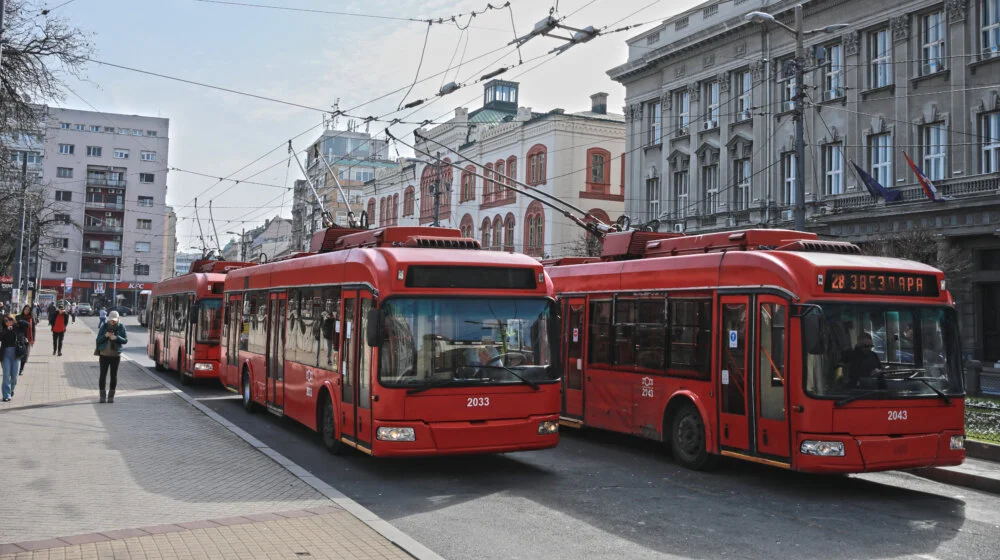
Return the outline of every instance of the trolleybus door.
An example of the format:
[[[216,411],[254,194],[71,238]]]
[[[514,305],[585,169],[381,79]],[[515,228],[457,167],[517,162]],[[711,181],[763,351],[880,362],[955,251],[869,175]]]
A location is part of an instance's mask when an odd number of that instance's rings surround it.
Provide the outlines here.
[[[370,367],[373,353],[366,344],[364,325],[365,317],[372,304],[371,294],[354,289],[344,289],[342,298],[343,308],[341,315],[342,389],[342,436],[351,443],[370,449],[371,445],[370,378]]]
[[[567,342],[564,362],[565,366],[563,381],[563,416],[582,420],[584,411],[583,356],[585,325],[585,300],[581,298],[571,298],[564,301],[563,315],[565,319],[564,330]]]
[[[789,429],[787,409],[787,384],[786,380],[788,348],[788,306],[786,301],[773,296],[762,295],[757,298],[755,330],[757,334],[757,342],[754,365],[758,365],[755,388],[756,410],[756,450],[758,454],[775,456],[785,458],[789,457]]]
[[[162,341],[159,358],[160,363],[169,368],[171,357],[171,347],[170,342],[171,336],[171,332],[176,324],[176,320],[174,316],[175,310],[175,302],[176,296],[168,296],[164,298],[163,308],[164,312],[163,322]]]
[[[748,358],[748,343],[750,298],[746,296],[722,296],[720,300],[719,333],[719,341],[717,361],[717,386],[719,397],[719,440],[722,447],[749,452],[748,395],[751,380],[750,369],[751,362]]]
[[[185,317],[185,343],[184,352],[185,354],[183,362],[186,368],[192,368],[195,358],[195,343],[196,333],[199,326],[197,319],[197,302],[194,295],[188,295],[187,300],[186,313],[195,313],[195,322],[192,324],[190,315]],[[179,363],[179,371],[184,371]]]
[[[368,345],[366,334],[367,330],[368,313],[375,304],[370,293],[362,291],[360,295],[360,306],[358,310],[357,330],[355,336],[359,350],[357,360],[355,383],[356,389],[356,403],[355,414],[356,436],[358,444],[371,449],[372,420],[371,405],[372,399],[371,394],[374,365],[374,349]]]
[[[266,403],[269,409],[276,412],[283,412],[284,404],[284,378],[283,373],[284,367],[287,294],[283,293],[271,293],[269,299],[268,320],[267,324],[266,389]]]

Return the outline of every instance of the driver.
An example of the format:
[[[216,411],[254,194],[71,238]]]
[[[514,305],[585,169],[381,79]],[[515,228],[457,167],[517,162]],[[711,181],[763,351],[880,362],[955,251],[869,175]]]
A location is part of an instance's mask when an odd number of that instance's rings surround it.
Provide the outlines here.
[[[495,346],[486,345],[473,348],[467,348],[465,351],[465,364],[471,366],[478,366],[489,365],[493,362],[497,362],[497,358],[501,355]]]
[[[850,386],[857,386],[861,378],[874,376],[882,367],[879,357],[873,350],[874,345],[872,337],[868,332],[863,332],[858,337],[857,343],[854,349],[844,357],[848,367],[848,381]]]

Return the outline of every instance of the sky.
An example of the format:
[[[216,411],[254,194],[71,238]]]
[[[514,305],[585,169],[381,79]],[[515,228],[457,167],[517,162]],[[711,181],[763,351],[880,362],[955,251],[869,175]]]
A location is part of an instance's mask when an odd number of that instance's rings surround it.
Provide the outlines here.
[[[197,195],[203,227],[208,227],[206,205],[212,199],[215,220],[223,245],[230,236],[223,232],[251,228],[276,215],[291,216],[291,184],[303,176],[283,145],[291,138],[297,151],[305,148],[320,135],[323,113],[339,100],[339,108],[358,116],[383,115],[399,108],[406,88],[413,83],[420,63],[419,80],[405,102],[434,96],[443,81],[470,82],[490,70],[518,63],[519,52],[507,44],[514,38],[511,19],[519,35],[524,35],[556,5],[556,0],[511,0],[511,9],[492,10],[474,17],[465,33],[452,22],[430,25],[424,22],[244,6],[199,0],[70,0],[46,0],[40,5],[56,9],[51,13],[89,34],[95,50],[91,59],[278,99],[318,109],[312,110],[233,94],[89,62],[83,79],[67,78],[67,97],[50,104],[76,109],[170,118],[169,166],[210,177],[174,170],[169,173],[167,201],[178,215],[178,250],[189,250],[196,241],[193,200]],[[560,107],[570,112],[589,110],[591,93],[608,92],[608,111],[621,112],[625,88],[607,78],[607,70],[627,60],[625,40],[696,4],[696,0],[559,0],[556,13],[568,26],[620,27],[641,22],[646,25],[594,39],[552,59],[542,58],[509,71],[502,77],[520,82],[520,104],[540,112]],[[320,10],[401,18],[436,18],[484,10],[488,0],[231,0],[305,10]],[[476,83],[425,105],[410,116],[411,110],[392,115],[410,121],[447,120],[457,106],[480,107],[483,87]],[[527,62],[564,42],[540,36],[523,45],[519,56]],[[414,125],[395,125],[392,133],[409,142]],[[231,177],[270,185],[220,183],[211,177]],[[387,123],[372,122],[370,131],[381,132]],[[400,145],[399,155],[413,155]],[[464,27],[469,15],[457,18]]]

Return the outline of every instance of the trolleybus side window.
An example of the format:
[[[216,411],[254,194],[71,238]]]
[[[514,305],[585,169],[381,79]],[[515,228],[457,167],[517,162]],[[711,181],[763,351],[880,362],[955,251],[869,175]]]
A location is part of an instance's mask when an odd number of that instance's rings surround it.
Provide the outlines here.
[[[266,350],[266,328],[267,306],[267,292],[249,292],[250,304],[248,321],[250,326],[248,334],[247,350],[254,353],[265,354]]]
[[[592,301],[590,303],[590,318],[588,344],[588,364],[611,364],[611,314],[612,304],[611,300]]]
[[[669,368],[675,370],[697,371],[698,377],[705,379],[711,378],[711,300],[706,298],[702,299],[678,299],[670,298],[669,303],[670,335],[670,355]]]
[[[155,330],[162,332],[165,326],[165,321],[164,321],[166,306],[166,298],[160,297],[155,300],[155,310],[154,315]]]
[[[667,331],[666,312],[666,301],[663,294],[647,296],[621,297],[616,300],[614,323],[615,343],[614,365],[650,369],[660,371],[664,370]]]
[[[319,327],[320,336],[318,340],[320,344],[319,353],[319,366],[335,371],[339,371],[340,363],[339,332],[342,327],[339,314],[341,290],[337,287],[324,287],[319,294],[321,307],[317,311],[319,312],[317,319]]]
[[[746,344],[745,344],[747,320],[746,314],[747,306],[743,304],[724,304],[722,314],[722,327],[720,331],[720,343],[722,350],[722,381],[720,394],[723,412],[731,414],[745,415],[745,393],[746,389],[745,366]]]
[[[360,325],[357,331],[360,337],[360,354],[358,357],[358,405],[363,408],[369,408],[370,400],[370,374],[369,370],[371,361],[372,350],[365,335],[367,331],[368,311],[371,309],[372,299],[361,299],[361,305],[359,321]]]
[[[245,291],[241,305],[241,317],[239,327],[239,350],[244,351],[248,351],[249,336],[251,321],[250,317],[251,309],[251,294]]]

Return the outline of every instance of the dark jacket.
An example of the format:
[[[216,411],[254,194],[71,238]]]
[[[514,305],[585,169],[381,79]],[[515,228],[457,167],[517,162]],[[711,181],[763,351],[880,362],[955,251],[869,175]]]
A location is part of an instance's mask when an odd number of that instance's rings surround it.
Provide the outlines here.
[[[36,339],[37,335],[37,319],[33,313],[30,319],[24,316],[24,313],[16,315],[16,321],[24,321],[30,325],[30,331],[26,330],[26,335],[28,339],[29,343],[33,344]]]
[[[880,360],[875,352],[866,348],[856,347],[845,356],[845,361],[848,367],[848,378],[852,386],[856,386],[861,378],[871,377],[873,371],[882,367]]]
[[[104,350],[109,343],[113,343],[113,347],[120,355],[122,346],[127,343],[127,332],[123,324],[119,321],[112,329],[111,322],[107,322],[100,327],[96,341],[98,350]],[[105,335],[110,330],[115,335],[116,340],[108,340]]]
[[[57,325],[57,320],[61,313],[57,310],[56,312],[50,315],[48,321],[54,332]],[[62,323],[61,328],[63,329],[57,332],[65,332],[65,331],[69,324],[70,319],[68,314],[63,309],[62,316]]]
[[[1,326],[2,332],[0,332],[0,351],[9,347],[16,347],[17,339],[18,336],[25,336],[29,326],[28,322],[18,320],[15,324],[15,328],[8,330]]]

